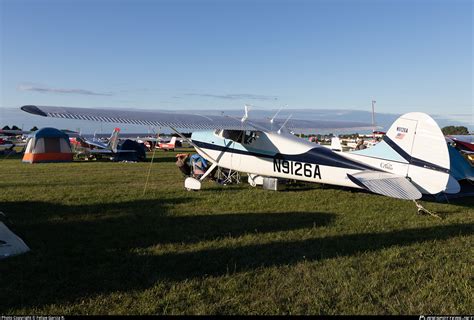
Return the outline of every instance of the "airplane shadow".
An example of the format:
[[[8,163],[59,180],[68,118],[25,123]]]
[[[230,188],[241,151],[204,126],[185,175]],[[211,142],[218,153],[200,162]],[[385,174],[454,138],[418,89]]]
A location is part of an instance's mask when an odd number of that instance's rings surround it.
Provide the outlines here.
[[[182,280],[194,277],[201,277],[205,275],[216,276],[224,275],[228,273],[248,271],[263,267],[297,264],[301,261],[316,261],[386,249],[393,246],[408,246],[413,244],[436,240],[443,240],[462,235],[474,235],[474,224],[457,224],[456,225],[429,227],[379,233],[371,233],[344,235],[298,241],[286,241],[257,245],[252,245],[229,249],[223,248],[181,253],[172,253],[159,256],[142,256],[143,264],[150,267],[146,273],[155,270],[160,270],[155,279],[163,278],[177,280]]]
[[[406,246],[427,241],[442,240],[474,233],[474,224],[462,224],[376,233],[355,234],[316,238],[298,241],[276,241],[268,243],[206,249],[193,249],[177,252],[153,254],[153,249],[147,250],[142,249],[163,245],[184,246],[203,241],[211,241],[242,236],[329,226],[334,221],[335,215],[322,212],[256,213],[205,215],[170,215],[167,210],[171,206],[194,200],[187,198],[133,201],[117,203],[103,203],[87,205],[58,205],[46,202],[0,202],[1,209],[8,214],[13,223],[13,230],[22,237],[32,250],[27,254],[0,261],[0,282],[2,286],[0,293],[0,314],[11,309],[42,306],[59,303],[73,303],[77,300],[100,294],[148,289],[159,282],[174,282],[186,279],[225,275],[229,273],[255,270],[262,267],[296,264],[301,261],[316,261],[342,256],[349,256],[364,252],[381,250],[393,246]]]
[[[157,163],[170,162],[174,163],[176,162],[176,158],[173,154],[173,156],[169,156],[163,157],[165,156],[157,157],[155,154],[155,158],[153,160],[154,164],[155,162]],[[152,156],[147,156],[147,158],[145,162],[151,162]]]
[[[24,154],[19,152],[14,154],[10,154],[4,155],[6,154],[0,154],[0,161],[3,160],[13,159],[17,159],[19,160],[23,159]]]
[[[297,184],[289,186],[284,192],[288,192],[305,191],[317,189],[326,190],[338,190],[347,192],[353,194],[369,194],[380,197],[386,197],[363,189],[359,189],[340,186],[326,184],[300,183],[302,184]],[[417,201],[423,202],[440,203],[447,203],[451,204],[470,208],[474,208],[474,196],[453,197],[445,196],[441,194],[436,196],[437,197],[425,195]]]

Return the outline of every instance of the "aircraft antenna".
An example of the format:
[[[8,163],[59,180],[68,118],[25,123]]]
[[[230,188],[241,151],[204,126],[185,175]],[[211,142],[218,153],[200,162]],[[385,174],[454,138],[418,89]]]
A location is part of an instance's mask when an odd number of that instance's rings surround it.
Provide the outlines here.
[[[244,115],[241,120],[241,122],[245,122],[248,118],[248,114],[250,107],[250,105],[245,104],[244,107],[244,111],[245,111]]]
[[[372,121],[373,133],[373,137],[375,141],[375,105],[376,101],[374,100],[372,100]]]
[[[290,119],[292,116],[292,114],[289,115],[289,116],[285,121],[278,131],[279,135],[281,132],[281,130],[286,124]]]
[[[271,119],[270,122],[272,125],[274,121],[274,120],[276,117],[284,107],[288,107],[287,103],[285,106],[280,108]]]

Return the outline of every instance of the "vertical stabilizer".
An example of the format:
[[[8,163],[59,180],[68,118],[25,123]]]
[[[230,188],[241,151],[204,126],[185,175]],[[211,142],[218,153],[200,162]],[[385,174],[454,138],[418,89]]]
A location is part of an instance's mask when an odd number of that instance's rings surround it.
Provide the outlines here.
[[[427,114],[416,112],[404,114],[392,124],[383,140],[408,163],[405,175],[425,193],[435,194],[447,190],[450,173],[450,161],[448,147],[445,138],[436,122]]]
[[[332,137],[331,140],[331,149],[335,151],[342,151],[342,146],[338,137]]]
[[[120,128],[115,128],[108,142],[107,147],[107,148],[111,150],[115,153],[117,152],[117,150],[119,139]]]
[[[173,136],[170,141],[171,142],[169,142],[171,146],[172,144],[173,148],[174,148],[176,141],[177,138]]]

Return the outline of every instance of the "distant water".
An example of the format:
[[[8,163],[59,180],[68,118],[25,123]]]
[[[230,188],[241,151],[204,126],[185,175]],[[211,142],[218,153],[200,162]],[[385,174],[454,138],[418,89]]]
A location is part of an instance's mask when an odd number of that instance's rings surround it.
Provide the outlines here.
[[[82,120],[71,120],[52,118],[48,118],[32,115],[22,111],[18,108],[0,108],[0,128],[6,125],[10,126],[15,125],[26,130],[28,130],[35,126],[39,128],[48,126],[63,129],[67,129],[89,134],[98,133],[109,133],[116,127],[120,127],[122,133],[152,133],[158,129],[139,125],[132,125],[104,123]],[[307,109],[288,109],[282,111],[278,114],[278,118],[286,118],[291,114],[293,119],[320,120],[339,120],[354,121],[371,123],[371,113],[366,111],[352,110]],[[440,127],[451,125],[465,125],[470,131],[474,131],[473,114],[467,115],[450,115],[444,116],[436,115],[432,115]],[[396,114],[380,113],[376,113],[376,124],[383,128],[380,130],[387,130],[390,126],[400,115]],[[250,115],[256,118],[262,118],[266,117],[270,118],[275,114],[276,110],[251,110]],[[197,114],[210,115],[222,114],[222,111],[212,110],[182,110],[176,112],[188,112]],[[239,117],[243,115],[243,110],[225,110],[224,114]],[[170,129],[166,128],[161,128],[160,133],[171,133]],[[359,131],[359,133],[368,133],[369,131]]]

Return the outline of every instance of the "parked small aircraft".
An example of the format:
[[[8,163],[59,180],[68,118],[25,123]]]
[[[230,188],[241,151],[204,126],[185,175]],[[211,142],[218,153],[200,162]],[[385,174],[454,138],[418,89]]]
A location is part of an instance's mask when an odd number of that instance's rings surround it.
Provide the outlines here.
[[[448,136],[445,138],[449,139],[456,144],[459,149],[474,152],[474,136],[470,135],[461,136],[459,135],[451,135],[453,136]]]
[[[107,154],[116,153],[120,150],[117,149],[119,138],[120,128],[115,128],[112,133],[107,143],[102,142],[97,140],[91,140],[79,135],[75,137],[70,137],[71,144],[86,149],[88,153],[93,154]]]
[[[70,137],[70,141],[73,146],[76,146],[76,149],[81,149],[78,154],[83,154],[89,159],[99,158],[104,157],[108,157],[112,158],[118,154],[123,153],[134,153],[139,152],[140,154],[139,158],[141,159],[145,156],[143,154],[135,149],[126,150],[119,148],[119,140],[120,128],[115,128],[112,133],[107,143],[101,141],[88,139],[78,134],[76,137]]]
[[[226,116],[206,116],[148,111],[134,111],[38,106],[29,105],[21,107],[22,110],[39,116],[61,118],[148,125],[170,128],[195,147],[198,153],[213,164],[199,180],[190,177],[185,180],[185,187],[189,189],[200,189],[202,180],[208,176],[217,166],[232,170],[246,172],[255,177],[273,177],[306,181],[362,189],[390,197],[411,200],[420,199],[423,194],[434,195],[441,193],[457,193],[461,190],[458,181],[450,175],[450,158],[445,138],[435,121],[427,114],[416,112],[404,114],[394,122],[381,142],[370,148],[358,151],[341,153],[307,141],[292,134],[290,130],[313,130],[345,128],[369,128],[368,124],[334,121],[316,121],[287,119],[283,120],[271,119],[250,119],[247,109],[242,119]],[[182,128],[213,131],[194,131],[190,139],[185,138],[175,128]],[[425,209],[418,205],[419,211]]]
[[[176,137],[172,137],[170,141],[168,142],[160,142],[157,144],[157,148],[166,151],[174,151],[176,143]]]
[[[23,137],[28,135],[32,133],[32,131],[28,131],[12,129],[0,129],[0,151],[7,150],[13,150],[14,147],[22,147],[26,145],[27,144],[23,141]]]
[[[15,145],[12,141],[3,139],[4,138],[0,138],[0,151],[3,150],[12,150],[15,146]]]

